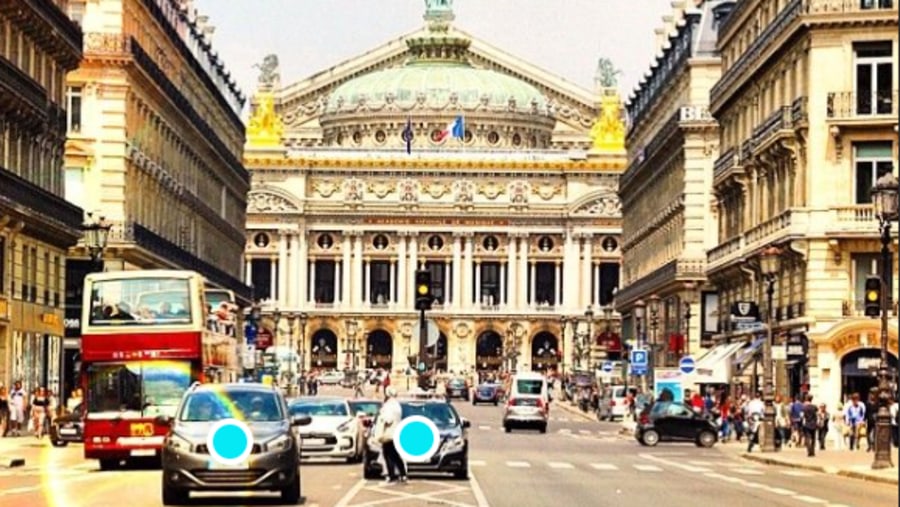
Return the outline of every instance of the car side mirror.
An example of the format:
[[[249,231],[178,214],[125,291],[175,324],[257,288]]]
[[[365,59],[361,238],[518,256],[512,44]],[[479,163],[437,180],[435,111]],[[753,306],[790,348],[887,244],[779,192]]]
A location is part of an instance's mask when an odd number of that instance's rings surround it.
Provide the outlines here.
[[[304,415],[296,415],[291,417],[291,426],[302,426],[309,425],[312,421],[312,417],[308,415],[302,414]]]
[[[462,428],[467,429],[471,427],[471,422],[467,419],[462,419],[461,423],[462,427]]]

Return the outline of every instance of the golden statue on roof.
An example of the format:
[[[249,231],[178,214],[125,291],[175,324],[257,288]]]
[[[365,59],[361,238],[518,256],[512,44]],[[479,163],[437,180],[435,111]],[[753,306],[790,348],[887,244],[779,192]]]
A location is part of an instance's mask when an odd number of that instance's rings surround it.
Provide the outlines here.
[[[283,121],[275,110],[274,101],[274,94],[270,92],[258,92],[254,98],[256,105],[246,128],[247,144],[252,148],[265,148],[280,147],[284,130]]]

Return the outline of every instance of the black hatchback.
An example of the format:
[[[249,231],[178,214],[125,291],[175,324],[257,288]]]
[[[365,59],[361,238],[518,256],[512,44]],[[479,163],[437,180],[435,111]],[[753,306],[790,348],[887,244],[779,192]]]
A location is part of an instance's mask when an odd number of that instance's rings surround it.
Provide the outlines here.
[[[713,446],[718,441],[718,429],[711,414],[702,412],[696,411],[689,405],[678,402],[656,402],[642,411],[635,431],[635,436],[639,443],[646,446],[655,446],[661,441],[676,441],[693,442],[698,446],[708,448]]]
[[[83,442],[84,434],[84,409],[83,404],[79,404],[73,409],[71,413],[59,416],[50,424],[49,437],[51,444],[56,447],[64,447],[70,442],[74,442],[78,443]]]

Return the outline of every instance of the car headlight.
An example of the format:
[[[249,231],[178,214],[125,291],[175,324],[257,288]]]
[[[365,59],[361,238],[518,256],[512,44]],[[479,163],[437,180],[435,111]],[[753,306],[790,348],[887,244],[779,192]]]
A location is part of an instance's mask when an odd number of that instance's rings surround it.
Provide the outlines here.
[[[343,423],[338,426],[337,429],[338,432],[345,433],[353,429],[353,424],[355,421],[355,419],[349,419]]]
[[[176,451],[190,451],[192,446],[190,442],[176,434],[173,433],[167,437],[165,446],[169,449]]]
[[[288,435],[282,435],[273,439],[266,443],[266,447],[267,451],[282,451],[290,449],[292,445],[292,438]]]
[[[444,446],[444,451],[450,452],[458,450],[463,448],[465,444],[464,438],[460,436],[448,438]]]

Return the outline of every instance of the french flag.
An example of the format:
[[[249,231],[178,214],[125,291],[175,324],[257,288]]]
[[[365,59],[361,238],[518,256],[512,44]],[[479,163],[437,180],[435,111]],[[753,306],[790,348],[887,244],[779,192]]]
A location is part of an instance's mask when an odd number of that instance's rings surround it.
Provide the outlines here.
[[[450,137],[463,140],[465,136],[465,125],[463,116],[458,116],[451,122],[436,136],[439,143]]]

